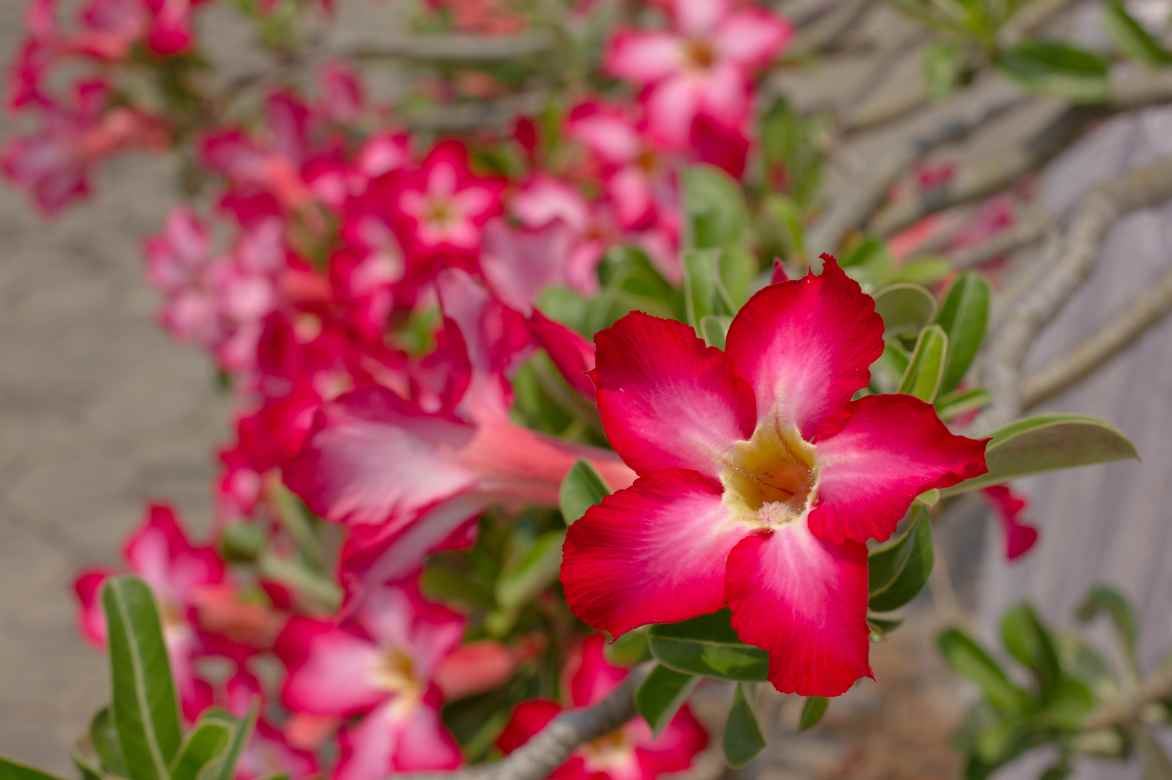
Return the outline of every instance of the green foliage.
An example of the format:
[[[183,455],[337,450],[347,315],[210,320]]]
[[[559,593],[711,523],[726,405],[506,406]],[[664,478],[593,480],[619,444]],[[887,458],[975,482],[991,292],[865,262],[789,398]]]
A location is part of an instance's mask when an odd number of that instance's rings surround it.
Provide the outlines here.
[[[1001,53],[998,63],[1003,72],[1029,90],[1087,101],[1101,100],[1107,94],[1109,65],[1106,59],[1091,51],[1058,40],[1030,40],[1021,43]]]
[[[1158,67],[1172,65],[1172,53],[1160,41],[1129,13],[1122,0],[1107,0],[1105,11],[1108,31],[1119,50],[1129,57],[1145,64]]]
[[[908,603],[922,590],[930,575],[933,566],[934,556],[930,517],[923,509],[913,509],[911,521],[901,535],[876,548],[870,553],[868,565],[869,591],[869,605],[871,609],[881,612],[897,609]]]
[[[679,623],[653,626],[650,632],[650,649],[653,656],[662,664],[681,673],[742,681],[759,681],[767,679],[768,657],[764,650],[742,643],[731,626],[727,609]]]
[[[559,505],[566,524],[570,525],[580,519],[590,507],[602,501],[610,492],[600,476],[588,462],[579,459],[570,469],[563,480],[559,492]]]
[[[680,174],[685,228],[684,246],[691,249],[722,248],[739,244],[744,241],[749,227],[748,211],[741,186],[720,169],[706,165],[695,165],[683,169]]]
[[[990,303],[990,290],[988,282],[982,277],[972,272],[960,275],[951,286],[935,320],[948,336],[949,353],[941,387],[942,392],[951,391],[961,382],[975,358],[987,332]]]
[[[0,777],[4,780],[60,780],[55,776],[0,757]]]
[[[709,315],[700,320],[700,333],[704,341],[710,346],[720,349],[724,349],[729,328],[731,324],[732,318],[727,316]]]
[[[1059,686],[1061,671],[1058,654],[1053,640],[1030,605],[1022,603],[1012,608],[1003,614],[1000,625],[1002,643],[1013,658],[1033,673],[1042,696],[1050,697]]]
[[[937,306],[935,299],[929,291],[918,285],[902,283],[881,288],[874,296],[876,310],[884,321],[885,336],[914,338],[924,326],[932,322],[936,314]]]
[[[632,666],[651,657],[649,645],[649,627],[641,627],[627,632],[606,645],[604,649],[605,655],[608,661],[614,664],[625,666]]]
[[[700,321],[709,316],[731,316],[734,312],[732,303],[723,285],[720,275],[720,262],[723,255],[721,249],[689,249],[682,252],[682,262],[684,275],[683,284],[687,322],[693,326],[699,335],[703,335]]]
[[[967,388],[942,395],[937,399],[936,404],[937,411],[942,420],[948,422],[969,413],[980,410],[991,403],[991,394],[983,388]]]
[[[229,745],[232,733],[231,725],[204,716],[186,737],[170,768],[171,780],[198,780],[204,769],[220,758]]]
[[[504,566],[496,586],[497,603],[506,609],[519,609],[557,581],[562,559],[562,546],[565,531],[553,530],[540,534],[512,556],[511,560]]]
[[[948,351],[948,336],[937,324],[925,328],[921,331],[907,368],[904,373],[897,392],[912,395],[931,404],[934,401],[943,381]]]
[[[1105,585],[1096,585],[1087,594],[1076,610],[1076,616],[1083,623],[1089,622],[1101,616],[1109,619],[1130,666],[1134,670],[1137,665],[1138,628],[1133,608],[1128,600],[1117,590]]]
[[[989,704],[1000,714],[1014,716],[1023,714],[1029,706],[1029,694],[1010,680],[1005,671],[981,645],[961,630],[953,628],[941,632],[937,639],[938,649],[955,672],[978,686]]]
[[[825,697],[812,696],[805,699],[799,720],[799,731],[805,731],[814,727],[819,723],[827,711],[829,704],[829,699]]]
[[[1139,459],[1134,446],[1121,432],[1105,422],[1089,416],[1065,414],[1048,414],[1021,420],[1004,427],[993,434],[986,450],[988,473],[941,491],[945,495],[954,495],[987,486],[1006,482],[1019,477],[1062,469],[1127,459]]]
[[[782,190],[799,210],[810,206],[821,184],[824,161],[819,137],[823,132],[822,122],[818,118],[803,115],[797,111],[784,99],[778,99],[766,111],[761,121],[760,148],[768,174],[780,174]]]
[[[734,768],[745,766],[764,749],[766,742],[749,701],[743,684],[738,683],[735,688],[734,698],[726,722],[723,740],[724,755],[728,765]]]
[[[691,693],[699,679],[692,675],[681,673],[660,664],[655,666],[638,688],[635,695],[636,710],[644,719],[656,735],[667,725]]]

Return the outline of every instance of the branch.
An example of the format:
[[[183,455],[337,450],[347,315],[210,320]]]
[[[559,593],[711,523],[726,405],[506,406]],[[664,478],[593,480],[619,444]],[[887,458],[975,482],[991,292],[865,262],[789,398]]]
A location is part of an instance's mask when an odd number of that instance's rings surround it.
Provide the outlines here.
[[[634,693],[651,668],[648,663],[633,669],[623,682],[604,698],[592,706],[564,712],[552,721],[538,734],[500,762],[446,773],[419,773],[395,775],[395,780],[540,780],[547,777],[581,746],[620,727],[634,716]]]
[[[1004,424],[1018,415],[1023,407],[1023,398],[1019,378],[1023,362],[1038,333],[1056,316],[1089,275],[1101,245],[1112,225],[1125,214],[1172,198],[1172,156],[1160,158],[1147,166],[1122,174],[1099,185],[1081,198],[1065,233],[1048,248],[1057,259],[1055,265],[1016,304],[1004,326],[994,337],[988,352],[989,387],[994,399],[993,405],[976,423],[976,429],[988,430]]]
[[[487,36],[467,34],[423,34],[400,36],[379,36],[377,41],[342,44],[337,54],[348,59],[360,61],[379,61],[391,59],[402,59],[435,62],[480,64],[511,61],[538,56],[555,49],[556,36],[546,31],[531,31],[513,35]]]
[[[832,46],[841,38],[860,25],[866,15],[877,5],[871,0],[846,0],[801,28],[786,48],[784,56],[787,61],[802,59],[815,55]]]
[[[1151,704],[1172,695],[1172,666],[1166,666],[1153,674],[1132,693],[1105,704],[1089,716],[1082,726],[1084,731],[1094,731],[1127,724],[1141,717],[1144,709]]]
[[[1138,336],[1172,312],[1172,271],[1169,271],[1124,308],[1105,326],[1094,335],[1086,340],[1068,355],[1052,360],[1035,373],[1024,380],[1021,392],[1021,401],[1024,409],[1032,408],[1058,394],[1119,354]]]

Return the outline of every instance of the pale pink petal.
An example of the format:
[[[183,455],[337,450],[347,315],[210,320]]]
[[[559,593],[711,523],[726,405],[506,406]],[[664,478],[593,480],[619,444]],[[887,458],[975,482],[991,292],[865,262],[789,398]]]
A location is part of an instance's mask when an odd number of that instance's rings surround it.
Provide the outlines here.
[[[870,297],[828,257],[822,274],[766,287],[751,298],[734,318],[728,333],[726,350],[740,376],[749,382],[756,392],[758,419],[774,418],[797,426],[807,441],[818,435],[820,427],[841,424],[852,395],[869,383],[869,366],[882,353],[883,324]]]
[[[699,81],[698,91],[700,107],[692,116],[693,123],[700,112],[708,113],[726,127],[739,128],[747,125],[751,107],[751,89],[750,85],[739,69],[730,64],[720,64],[707,72]]]
[[[705,78],[684,72],[669,77],[651,89],[644,98],[648,122],[648,130],[658,143],[670,149],[682,149],[686,147],[691,125],[700,107],[705,90]]]
[[[628,464],[643,475],[661,469],[688,468],[716,477],[723,457],[734,441],[750,438],[756,418],[750,389],[734,375],[723,353],[706,346],[686,324],[634,312],[595,336],[598,363],[593,373],[600,415],[610,442]]]
[[[380,658],[378,648],[370,642],[325,621],[293,617],[276,641],[277,654],[285,664],[287,670],[281,693],[283,703],[292,711],[318,715],[332,715],[343,716],[360,713],[374,706],[389,694],[378,684],[377,669]]]
[[[835,696],[843,694],[858,678],[871,675],[868,657],[869,630],[866,619],[868,592],[866,547],[857,543],[836,545],[817,539],[802,522],[792,522],[771,531],[752,534],[739,543],[728,556],[727,595],[734,630],[743,641],[763,648],[769,652],[769,679],[778,691],[808,696]]]
[[[680,38],[669,33],[622,30],[613,36],[605,57],[605,68],[613,75],[641,85],[651,84],[676,72],[685,65],[685,44]]]
[[[367,385],[345,394],[321,408],[303,452],[284,469],[285,483],[316,512],[332,521],[350,524],[381,523],[394,516],[408,517],[436,501],[471,487],[476,477],[457,461],[459,451],[471,441],[475,429],[452,418],[424,412],[384,387]]]
[[[339,759],[332,773],[333,780],[380,780],[394,772],[394,758],[398,742],[397,723],[398,717],[395,711],[395,703],[391,702],[379,707],[356,724],[344,728],[338,735]]]
[[[486,226],[481,261],[481,268],[492,289],[503,302],[523,313],[530,312],[539,294],[547,287],[566,284],[574,237],[568,224],[559,217],[535,227],[520,226],[513,227],[503,220],[495,220]]]
[[[438,709],[440,703],[437,696],[433,693],[417,706],[397,725],[398,735],[397,751],[394,757],[394,770],[401,772],[436,771],[453,770],[461,765],[462,757],[458,746],[453,737],[441,721]]]
[[[747,534],[747,528],[730,520],[722,501],[720,485],[691,471],[666,471],[639,478],[632,487],[612,494],[569,527],[564,545],[561,577],[570,609],[587,624],[616,636],[643,624],[675,622],[715,611],[724,605],[725,558],[734,545]]]
[[[908,395],[871,395],[851,403],[851,416],[843,429],[815,446],[818,471],[817,503],[809,519],[811,530],[822,538],[832,542],[882,540],[890,536],[916,496],[929,489],[946,487],[986,472],[984,453],[986,441],[953,435],[939,419],[932,405]]]
[[[762,8],[746,8],[724,18],[716,29],[713,42],[721,60],[730,61],[751,71],[765,66],[781,51],[792,35],[792,28],[786,20]]]
[[[684,705],[664,728],[657,738],[648,733],[636,743],[636,754],[645,777],[658,777],[665,774],[685,771],[691,767],[696,756],[708,746],[709,734],[688,705]]]
[[[720,21],[728,15],[731,5],[730,0],[673,0],[672,7],[676,21],[680,29],[687,34],[694,37],[706,37],[712,35]]]
[[[607,180],[607,190],[614,205],[618,220],[625,229],[636,229],[647,227],[655,218],[655,208],[651,185],[646,172],[635,166],[628,166],[619,170]]]
[[[569,660],[566,669],[571,704],[575,707],[590,706],[603,698],[622,682],[628,673],[627,669],[610,663],[605,656],[605,639],[600,635],[595,634],[585,638]]]
[[[639,134],[631,122],[626,119],[618,109],[595,102],[585,102],[571,110],[567,118],[567,132],[569,136],[583,144],[603,162],[609,165],[624,165],[635,159],[639,154],[643,144]]]

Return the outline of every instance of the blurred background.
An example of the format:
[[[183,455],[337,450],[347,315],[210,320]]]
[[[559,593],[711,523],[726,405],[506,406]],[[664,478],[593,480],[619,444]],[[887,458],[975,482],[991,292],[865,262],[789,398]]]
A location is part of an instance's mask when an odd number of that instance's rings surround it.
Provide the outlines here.
[[[105,660],[79,638],[69,584],[79,568],[115,562],[119,540],[138,522],[145,501],[170,498],[197,530],[210,523],[214,448],[228,437],[228,402],[218,396],[204,355],[176,347],[155,323],[157,300],[144,281],[141,239],[158,228],[173,200],[173,175],[164,159],[123,158],[104,168],[92,202],[46,223],[17,190],[0,188],[0,611],[0,754],[62,772],[69,770],[66,750],[106,695]],[[1172,529],[1172,416],[1172,322],[1166,321],[1145,333],[1089,380],[1047,402],[1044,407],[1097,415],[1115,423],[1136,443],[1144,460],[1025,480],[1019,487],[1032,501],[1029,519],[1042,533],[1034,553],[1011,564],[1001,554],[999,533],[980,506],[950,519],[947,542],[955,605],[980,635],[991,637],[997,614],[1027,595],[1057,627],[1071,623],[1073,607],[1092,583],[1109,581],[1134,600],[1142,620],[1140,656],[1150,668],[1172,644]],[[947,740],[960,719],[970,691],[941,668],[932,643],[941,611],[924,605],[905,629],[877,647],[876,671],[881,685],[864,685],[832,706],[824,727],[809,735],[777,735],[756,770],[761,777],[942,778],[959,771]],[[1104,315],[1126,305],[1172,265],[1172,207],[1134,213],[1114,226],[1087,284],[1039,340],[1026,365],[1036,367],[1101,329]],[[1172,108],[1154,107],[1101,122],[1039,172],[1032,184],[1045,207],[1060,212],[1098,181],[1172,152]],[[798,104],[815,104],[832,89],[879,105],[920,84],[915,27],[884,8],[869,17],[864,37],[903,42],[903,53],[887,51],[882,78],[876,78],[874,55],[839,54],[827,67],[804,71],[786,86]],[[1065,3],[1053,22],[1090,43],[1103,36],[1102,5],[1097,2]],[[24,0],[5,0],[0,5],[0,57],[10,58],[23,32]],[[963,154],[1008,148],[1038,120],[1020,116],[996,132],[983,132]],[[340,2],[340,31],[395,24],[393,10],[371,17],[373,2]],[[234,31],[210,12],[208,37],[231,51]],[[1168,19],[1169,2],[1151,0],[1132,7],[1147,18]],[[1079,777],[1138,777],[1138,771],[1090,766]],[[1041,756],[1003,776],[1035,778],[1046,760]],[[831,173],[846,182],[856,173],[848,165]],[[16,130],[5,118],[0,142]],[[871,161],[864,155],[852,164],[865,168]],[[790,711],[776,722],[793,724]]]

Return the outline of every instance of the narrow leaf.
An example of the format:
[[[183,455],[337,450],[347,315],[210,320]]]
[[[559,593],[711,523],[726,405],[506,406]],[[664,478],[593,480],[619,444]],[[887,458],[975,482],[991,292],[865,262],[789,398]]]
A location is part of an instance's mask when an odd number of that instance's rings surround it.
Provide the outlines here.
[[[1050,40],[1029,40],[1019,44],[1001,54],[998,64],[1006,74],[1031,90],[1083,100],[1099,100],[1107,93],[1108,62],[1098,54],[1060,41]]]
[[[682,252],[682,262],[684,274],[683,284],[685,300],[685,310],[688,323],[694,327],[699,335],[703,335],[700,326],[701,320],[710,315],[729,316],[734,312],[720,278],[719,265],[722,255],[720,249],[693,249]]]
[[[733,769],[745,766],[763,750],[766,744],[765,739],[744,690],[744,685],[737,683],[733,703],[726,722],[723,745],[726,761]]]
[[[912,600],[922,590],[930,575],[934,561],[934,554],[930,518],[924,510],[916,509],[910,525],[902,535],[875,549],[869,557],[869,607],[876,611],[884,612],[900,608]]]
[[[925,328],[921,331],[908,366],[901,380],[898,392],[912,395],[930,404],[934,401],[943,381],[948,349],[948,338],[943,329],[936,324]]]
[[[188,734],[171,766],[171,780],[197,780],[203,769],[219,758],[228,746],[233,730],[228,724],[213,720],[201,719],[200,723]]]
[[[903,283],[888,286],[876,292],[874,296],[876,310],[884,321],[885,335],[912,337],[935,318],[937,307],[935,299],[929,291],[918,285]]]
[[[1092,417],[1069,414],[1050,414],[1020,420],[995,432],[986,449],[987,474],[943,490],[942,495],[954,495],[983,487],[1002,483],[1024,476],[1063,469],[1127,459],[1139,459],[1134,445],[1119,431],[1108,423]]]
[[[805,699],[799,720],[799,731],[805,731],[812,728],[820,722],[828,708],[829,703],[829,699],[825,697],[812,696]]]
[[[157,609],[149,587],[140,579],[130,576],[109,578],[102,587],[102,602],[106,618],[112,686],[111,711],[131,780],[166,780],[169,776],[169,764],[178,751],[182,737],[177,699]]]
[[[105,707],[97,712],[91,722],[88,734],[90,743],[99,760],[100,766],[105,772],[121,776],[126,776],[127,772],[118,737],[118,733],[109,708]]]
[[[1111,621],[1117,637],[1130,665],[1134,669],[1137,664],[1136,650],[1138,639],[1138,630],[1134,611],[1129,601],[1116,589],[1103,585],[1097,585],[1090,590],[1076,610],[1076,615],[1081,622],[1089,622],[1100,616],[1105,616]]]
[[[210,774],[207,780],[234,780],[236,773],[236,766],[253,733],[259,712],[259,701],[253,703],[248,712],[243,719],[235,718],[226,712],[213,709],[204,716],[210,719],[230,725],[232,729],[231,739],[223,755],[215,769]]]
[[[652,655],[663,664],[681,673],[744,681],[759,681],[767,679],[768,657],[765,651],[741,642],[731,627],[727,609],[715,613],[679,623],[653,626],[650,633],[650,647]]]
[[[624,666],[632,666],[650,658],[649,639],[649,627],[645,626],[627,632],[605,646],[604,653],[607,660],[613,664]]]
[[[716,315],[704,316],[700,323],[701,336],[708,345],[720,349],[724,349],[728,330],[731,323],[731,317]]]
[[[983,388],[969,388],[962,390],[957,390],[939,397],[936,403],[937,411],[942,420],[949,422],[971,412],[982,409],[991,402],[991,394]]]
[[[965,273],[960,275],[950,288],[936,319],[947,335],[949,351],[941,387],[942,392],[951,391],[961,382],[976,356],[986,334],[989,313],[990,289],[987,281],[975,273]]]
[[[0,777],[4,780],[60,780],[55,776],[0,757]]]
[[[521,606],[550,586],[557,580],[562,558],[562,545],[565,535],[564,531],[550,531],[537,536],[515,564],[506,567],[497,583],[496,592],[498,604],[507,609]]]
[[[660,664],[655,667],[639,687],[635,695],[636,709],[652,729],[653,734],[658,735],[671,720],[689,696],[699,679],[692,675],[680,673]]]
[[[571,468],[562,482],[559,493],[559,505],[567,526],[576,521],[593,505],[601,502],[610,492],[602,479],[591,465],[584,460],[579,460]]]
[[[1039,690],[1044,699],[1050,697],[1058,687],[1062,671],[1053,637],[1030,604],[1022,603],[1006,611],[1001,618],[1000,627],[1002,642],[1011,656],[1033,673],[1038,682]]]
[[[1107,27],[1115,43],[1121,51],[1133,59],[1154,66],[1164,66],[1172,64],[1172,54],[1138,21],[1130,14],[1122,0],[1108,0],[1106,9]]]
[[[683,169],[680,174],[685,216],[685,248],[720,248],[739,242],[743,237],[749,225],[748,212],[740,185],[719,168],[706,165],[695,165]]]
[[[978,685],[991,705],[1002,714],[1013,715],[1022,713],[1030,700],[1028,694],[1012,682],[995,660],[974,640],[958,629],[946,629],[937,636],[938,649],[955,672]]]

